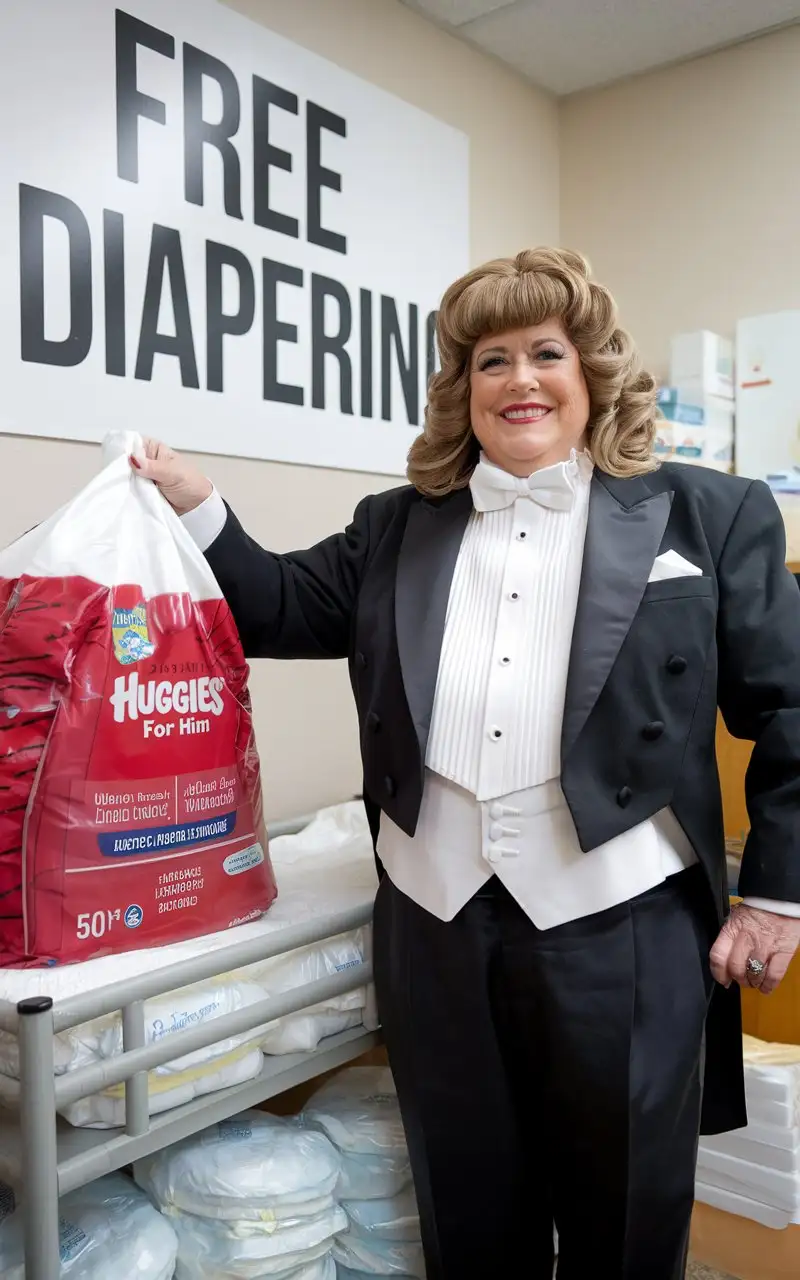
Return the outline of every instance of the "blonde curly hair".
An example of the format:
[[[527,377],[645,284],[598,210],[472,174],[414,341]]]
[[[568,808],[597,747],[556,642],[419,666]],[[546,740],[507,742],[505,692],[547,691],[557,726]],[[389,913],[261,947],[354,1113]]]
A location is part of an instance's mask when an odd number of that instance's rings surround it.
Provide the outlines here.
[[[591,280],[588,262],[578,253],[551,248],[538,248],[486,263],[458,279],[446,290],[437,318],[437,340],[442,368],[430,379],[424,427],[408,453],[407,479],[427,497],[443,496],[467,485],[481,450],[470,423],[470,364],[475,343],[482,337],[559,319],[579,354],[590,398],[590,416],[587,430],[589,450],[596,465],[609,474],[622,477],[649,472],[658,467],[652,453],[657,418],[655,378],[643,370],[638,352],[628,332],[618,327],[616,303],[607,289]]]

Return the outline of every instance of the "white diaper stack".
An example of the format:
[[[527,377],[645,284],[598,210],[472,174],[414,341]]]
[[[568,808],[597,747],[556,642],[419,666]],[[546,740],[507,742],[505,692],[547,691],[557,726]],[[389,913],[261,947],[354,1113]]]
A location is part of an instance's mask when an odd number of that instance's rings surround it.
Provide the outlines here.
[[[304,1129],[297,1121],[250,1110],[171,1147],[137,1166],[136,1177],[174,1226],[178,1239],[176,1280],[335,1280],[335,1266],[332,1255],[334,1237],[347,1227],[347,1219],[335,1196],[341,1165],[333,1145],[322,1134]]]
[[[338,1234],[334,1246],[338,1280],[365,1280],[369,1277],[391,1276],[398,1280],[425,1280],[419,1221],[406,1142],[393,1079],[388,1068],[355,1067],[346,1070],[325,1084],[309,1101],[300,1119],[306,1127],[323,1132],[337,1149],[342,1164],[338,1192],[347,1217],[346,1229]]]

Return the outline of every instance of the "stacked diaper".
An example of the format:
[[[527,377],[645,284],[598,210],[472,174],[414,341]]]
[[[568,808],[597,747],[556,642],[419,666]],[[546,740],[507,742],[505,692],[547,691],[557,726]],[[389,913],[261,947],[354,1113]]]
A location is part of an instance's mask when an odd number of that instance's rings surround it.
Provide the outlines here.
[[[338,1237],[334,1246],[339,1280],[363,1280],[369,1276],[393,1276],[401,1280],[425,1280],[424,1262],[420,1240],[420,1224],[413,1186],[409,1184],[395,1196],[387,1199],[348,1201],[343,1205],[348,1217],[348,1232]]]
[[[335,1196],[341,1165],[335,1149],[323,1134],[304,1129],[296,1120],[275,1117],[250,1110],[164,1150],[137,1166],[136,1178],[172,1223],[179,1239],[175,1280],[334,1280],[333,1238],[347,1227],[347,1219]]]
[[[332,1079],[311,1097],[301,1117],[304,1126],[325,1133],[339,1153],[342,1171],[337,1189],[347,1216],[347,1229],[337,1235],[334,1247],[338,1280],[364,1280],[368,1277],[391,1276],[398,1280],[424,1280],[425,1274],[417,1207],[413,1189],[408,1153],[393,1079],[388,1068],[352,1067]]]
[[[177,1249],[176,1234],[169,1222],[160,1215],[140,1189],[123,1174],[113,1174],[68,1194],[60,1201],[60,1277],[64,1280],[173,1280]],[[5,1280],[25,1280],[22,1214],[15,1212],[13,1192],[0,1184],[0,1276]]]
[[[748,1124],[745,1128],[726,1134],[701,1139],[698,1157],[696,1192],[697,1199],[729,1213],[749,1218],[769,1227],[780,1229],[800,1220],[800,1046],[769,1044],[745,1035],[744,1047]]]

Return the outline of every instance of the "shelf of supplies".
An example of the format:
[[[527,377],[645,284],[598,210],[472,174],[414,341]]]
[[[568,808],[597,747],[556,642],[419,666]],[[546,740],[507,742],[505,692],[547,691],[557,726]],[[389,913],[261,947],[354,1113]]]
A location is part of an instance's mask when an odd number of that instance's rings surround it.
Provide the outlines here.
[[[191,1102],[151,1117],[148,1131],[140,1136],[130,1136],[122,1129],[98,1129],[74,1128],[60,1119],[58,1125],[58,1170],[60,1195],[134,1162],[186,1137],[324,1073],[356,1059],[381,1042],[380,1034],[358,1027],[324,1039],[314,1052],[265,1057],[261,1073],[251,1081],[196,1098]],[[20,1178],[20,1138],[16,1115],[10,1112],[0,1112],[0,1177],[18,1186]]]

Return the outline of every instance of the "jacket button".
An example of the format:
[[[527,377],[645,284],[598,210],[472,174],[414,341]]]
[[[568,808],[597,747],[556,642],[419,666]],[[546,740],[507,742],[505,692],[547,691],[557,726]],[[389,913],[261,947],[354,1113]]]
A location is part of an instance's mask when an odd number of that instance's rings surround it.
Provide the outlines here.
[[[668,672],[675,675],[682,674],[686,669],[688,664],[686,659],[682,656],[675,654],[668,659],[666,666]]]
[[[371,731],[376,732],[380,729],[381,721],[377,713],[370,711],[367,716],[366,721],[367,725]]]
[[[660,737],[663,733],[665,728],[664,722],[660,720],[655,720],[646,724],[642,729],[642,735],[645,740],[650,741],[654,741]]]
[[[355,655],[355,664],[358,669],[363,670],[367,667],[367,657],[361,652],[357,652]]]
[[[626,807],[629,803],[632,797],[632,790],[628,785],[621,787],[617,794],[617,802],[620,807]]]
[[[390,797],[396,796],[397,786],[396,782],[392,776],[386,776],[384,780],[384,786],[387,793]]]

